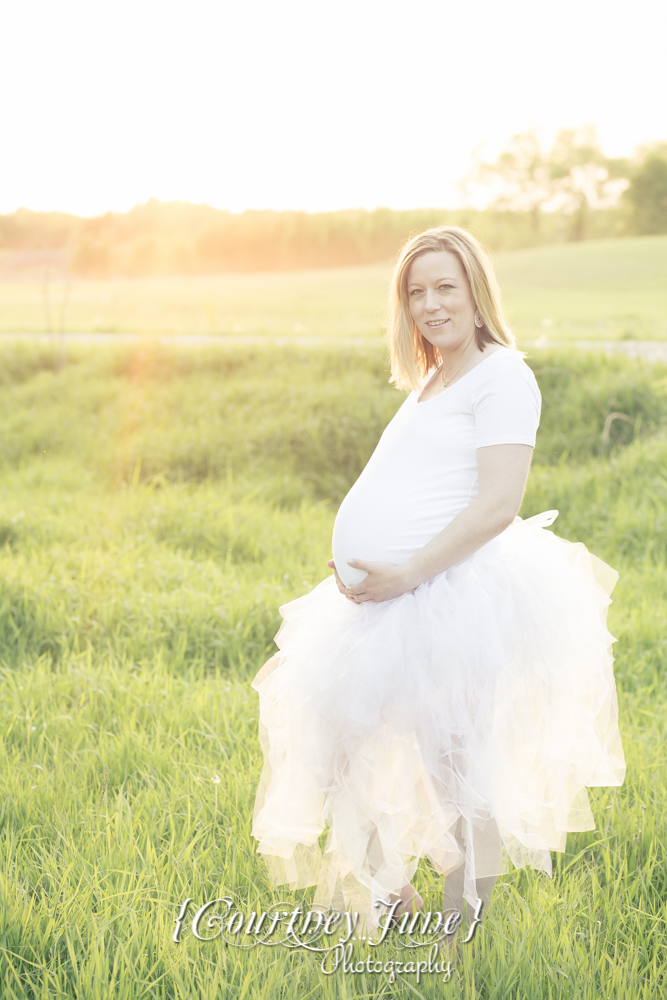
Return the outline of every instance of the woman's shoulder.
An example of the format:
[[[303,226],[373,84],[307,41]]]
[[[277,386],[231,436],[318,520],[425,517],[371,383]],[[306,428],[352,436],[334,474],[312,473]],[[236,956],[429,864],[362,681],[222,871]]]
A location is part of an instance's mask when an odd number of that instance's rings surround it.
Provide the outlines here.
[[[514,443],[535,446],[536,431],[539,424],[541,408],[541,395],[533,372],[524,359],[521,352],[511,348],[496,351],[478,367],[486,369],[472,386],[471,407],[475,419],[477,447]]]
[[[477,366],[480,384],[502,382],[525,382],[537,388],[537,382],[531,367],[527,364],[522,351],[509,347],[499,346],[493,350],[486,359],[482,360]]]
[[[483,410],[488,412],[495,411],[499,413],[525,410],[527,412],[540,412],[542,405],[541,393],[534,373],[525,360],[521,351],[511,348],[500,348],[478,365],[476,378],[471,379],[469,398],[473,413],[478,414]]]
[[[529,367],[524,360],[524,353],[517,348],[498,344],[494,344],[489,346],[485,352],[489,356],[484,360],[489,360],[489,358],[494,357],[510,359],[515,363],[523,364],[525,367]]]

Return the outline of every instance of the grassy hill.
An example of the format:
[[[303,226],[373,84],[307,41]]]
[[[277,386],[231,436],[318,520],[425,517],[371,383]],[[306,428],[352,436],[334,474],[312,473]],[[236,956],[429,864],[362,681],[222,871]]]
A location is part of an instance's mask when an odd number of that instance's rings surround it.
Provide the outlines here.
[[[53,330],[125,332],[158,333],[211,333],[279,337],[377,337],[380,333],[391,268],[389,264],[264,274],[75,281],[70,289],[53,280],[46,301],[44,283],[0,281],[0,332]],[[634,337],[640,339],[667,339],[667,236],[647,236],[552,246],[498,255],[497,264],[509,318],[520,340],[543,336],[571,339]]]
[[[498,255],[497,266],[506,308],[516,335],[524,338],[544,334],[550,338],[608,338],[667,339],[667,236],[662,235],[558,245]]]

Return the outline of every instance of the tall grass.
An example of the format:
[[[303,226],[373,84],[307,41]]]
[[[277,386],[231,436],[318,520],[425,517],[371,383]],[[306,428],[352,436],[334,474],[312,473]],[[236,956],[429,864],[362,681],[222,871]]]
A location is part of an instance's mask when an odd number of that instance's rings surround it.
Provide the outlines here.
[[[541,373],[543,424],[522,516],[557,507],[556,533],[584,543],[621,571],[610,612],[628,776],[622,788],[590,791],[597,831],[569,836],[567,853],[555,856],[554,879],[526,870],[502,877],[472,953],[466,948],[459,979],[405,976],[392,985],[384,974],[322,974],[314,957],[277,947],[243,952],[218,942],[200,943],[185,924],[179,946],[171,940],[180,904],[232,895],[243,912],[311,900],[313,891],[273,891],[249,831],[260,766],[255,695],[248,681],[271,650],[280,604],[308,590],[325,575],[335,506],[357,474],[402,397],[388,387],[380,349],[184,352],[151,349],[74,353],[62,370],[39,348],[3,353],[0,369],[0,677],[0,977],[2,997],[317,998],[452,996],[467,998],[657,998],[666,986],[665,872],[667,585],[664,521],[667,459],[665,370],[621,359],[543,353],[529,362]],[[441,885],[431,865],[421,862],[416,883],[432,910],[440,907]],[[618,440],[602,438],[607,414],[618,410],[635,422],[619,421]],[[385,945],[382,960],[399,958],[393,945]]]

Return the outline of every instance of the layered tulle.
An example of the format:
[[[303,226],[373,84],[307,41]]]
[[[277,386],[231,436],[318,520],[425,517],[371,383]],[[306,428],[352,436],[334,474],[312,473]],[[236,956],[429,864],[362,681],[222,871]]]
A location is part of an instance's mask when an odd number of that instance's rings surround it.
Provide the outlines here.
[[[508,529],[463,562],[391,602],[354,604],[339,594],[333,576],[280,609],[284,619],[276,639],[280,651],[267,662],[252,681],[260,700],[260,736],[265,762],[256,798],[252,831],[275,885],[287,884],[294,889],[316,884],[315,904],[356,910],[372,928],[382,910],[375,903],[397,892],[411,879],[420,857],[427,857],[442,874],[465,864],[464,894],[472,903],[478,895],[476,880],[526,864],[551,874],[551,851],[565,849],[566,832],[594,829],[586,787],[622,784],[625,767],[619,732],[611,637],[605,619],[617,573],[579,544],[567,542],[546,529],[558,512],[547,512],[523,522],[519,517]],[[323,852],[319,837],[327,827],[329,832]]]

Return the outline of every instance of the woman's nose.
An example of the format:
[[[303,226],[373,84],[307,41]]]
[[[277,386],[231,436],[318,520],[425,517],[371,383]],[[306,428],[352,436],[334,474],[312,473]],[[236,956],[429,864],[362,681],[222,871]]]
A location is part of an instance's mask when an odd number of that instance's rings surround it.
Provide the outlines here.
[[[427,288],[425,296],[425,309],[428,311],[437,311],[440,307],[440,303],[434,290]]]

